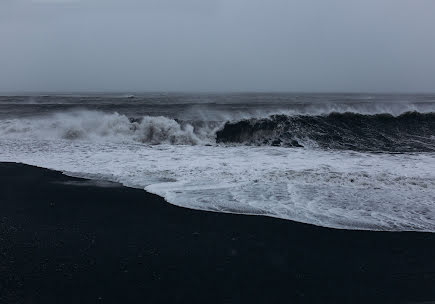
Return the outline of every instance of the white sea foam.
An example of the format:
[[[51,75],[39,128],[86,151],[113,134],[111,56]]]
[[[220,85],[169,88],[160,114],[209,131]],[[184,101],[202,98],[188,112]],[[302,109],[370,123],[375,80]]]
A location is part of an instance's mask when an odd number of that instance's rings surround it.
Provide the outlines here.
[[[43,132],[54,132],[52,137],[41,138],[0,136],[0,161],[20,162],[63,171],[68,174],[96,179],[116,181],[128,186],[143,188],[164,197],[170,203],[189,208],[213,211],[265,215],[336,228],[403,231],[435,231],[435,153],[403,154],[373,154],[342,151],[329,151],[272,147],[237,147],[174,145],[153,146],[140,144],[131,139],[125,142],[111,141],[94,141],[88,139],[101,131],[93,131],[83,140],[67,140],[58,135],[58,130],[47,130],[42,127]],[[132,138],[126,118],[114,116],[107,123],[117,126],[115,134]],[[177,133],[186,131],[174,127]],[[92,126],[91,130],[99,130],[98,126]],[[115,136],[111,133],[103,136]]]
[[[150,144],[188,144],[192,145],[208,143],[213,138],[208,138],[214,133],[207,130],[202,132],[194,133],[193,127],[189,124],[181,125],[171,118],[144,116],[140,122],[134,121],[130,121],[127,116],[116,113],[106,113],[94,111],[72,111],[70,112],[53,114],[47,117],[41,117],[25,119],[10,119],[0,120],[0,136],[3,138],[35,138],[43,140],[50,139],[84,140],[101,141],[124,142],[138,142]]]

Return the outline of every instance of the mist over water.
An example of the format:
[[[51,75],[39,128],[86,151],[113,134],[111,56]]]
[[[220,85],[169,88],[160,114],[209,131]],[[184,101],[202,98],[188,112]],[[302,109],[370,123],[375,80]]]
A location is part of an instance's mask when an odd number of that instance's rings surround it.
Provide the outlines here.
[[[130,117],[153,116],[165,116],[171,118],[186,120],[220,121],[235,120],[256,117],[262,118],[272,114],[300,114],[315,115],[328,114],[334,112],[351,112],[363,114],[380,114],[385,113],[396,115],[414,111],[425,113],[434,111],[435,95],[423,94],[418,95],[376,94],[325,94],[267,93],[211,94],[193,94],[159,93],[133,94],[120,93],[116,94],[97,94],[93,95],[85,94],[46,95],[24,96],[0,96],[0,117],[17,117],[43,115],[70,110],[92,110],[110,113],[116,112]]]

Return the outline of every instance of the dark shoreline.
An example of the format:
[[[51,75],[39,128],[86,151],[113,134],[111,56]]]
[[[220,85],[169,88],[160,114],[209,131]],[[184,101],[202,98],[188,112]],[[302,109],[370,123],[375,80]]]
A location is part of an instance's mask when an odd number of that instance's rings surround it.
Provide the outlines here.
[[[97,185],[81,179],[68,177],[58,172],[15,163],[0,163],[0,303],[247,303],[306,302],[385,303],[435,301],[435,233],[350,231],[325,228],[266,217],[215,213],[185,209],[168,204],[161,198],[141,190],[128,188],[117,185]]]

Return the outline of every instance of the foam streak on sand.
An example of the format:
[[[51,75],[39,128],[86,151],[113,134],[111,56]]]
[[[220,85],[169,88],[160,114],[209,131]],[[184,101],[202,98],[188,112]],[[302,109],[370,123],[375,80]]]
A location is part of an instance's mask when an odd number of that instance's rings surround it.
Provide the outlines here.
[[[336,228],[402,231],[406,230],[435,232],[435,157],[433,153],[378,154],[357,152],[273,147],[166,145],[149,146],[132,142],[128,143],[75,141],[60,139],[45,140],[24,138],[19,139],[2,138],[0,142],[0,161],[20,162],[63,171],[69,174],[95,179],[116,181],[128,186],[143,188],[164,197],[169,203],[190,208],[213,211],[265,215]]]

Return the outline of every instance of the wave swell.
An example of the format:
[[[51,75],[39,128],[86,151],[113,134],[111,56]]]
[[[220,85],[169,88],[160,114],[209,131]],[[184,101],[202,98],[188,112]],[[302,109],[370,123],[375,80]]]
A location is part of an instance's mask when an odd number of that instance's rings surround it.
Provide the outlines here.
[[[435,113],[428,113],[409,112],[396,116],[385,114],[366,115],[355,113],[332,113],[328,115],[317,115],[313,116],[305,115],[288,116],[284,115],[273,115],[267,118],[256,119],[256,118],[242,120],[237,122],[227,122],[222,129],[216,133],[216,142],[221,143],[235,143],[253,145],[263,145],[293,147],[317,147],[331,149],[366,151],[413,152],[424,152],[435,151]]]

